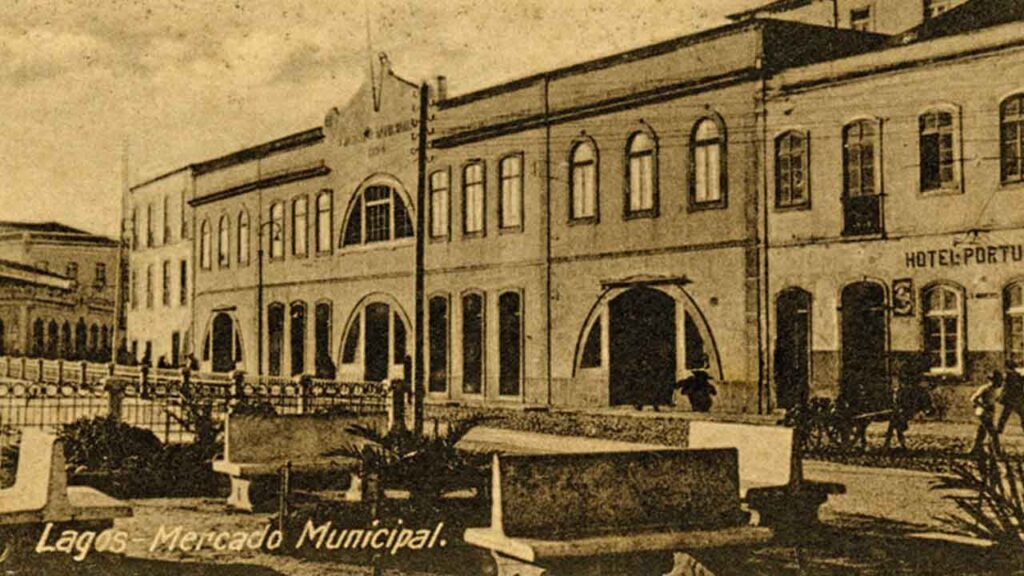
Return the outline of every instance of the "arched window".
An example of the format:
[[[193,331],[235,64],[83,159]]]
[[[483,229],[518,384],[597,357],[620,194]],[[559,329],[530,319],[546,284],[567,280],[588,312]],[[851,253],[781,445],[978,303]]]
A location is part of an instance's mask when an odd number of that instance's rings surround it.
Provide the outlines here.
[[[59,344],[59,328],[57,322],[51,319],[47,327],[46,357],[51,358],[56,358],[58,354]]]
[[[268,307],[267,311],[268,357],[268,373],[272,376],[278,376],[282,375],[282,368],[284,348],[285,310],[285,306],[280,303],[271,303]]]
[[[521,295],[517,292],[503,292],[498,298],[499,316],[499,394],[507,396],[518,396],[521,390],[522,372],[523,313],[522,315]]]
[[[271,205],[270,210],[269,240],[270,256],[271,259],[279,259],[284,257],[284,240],[285,236],[284,221],[284,204],[280,202]]]
[[[37,318],[34,322],[33,325],[32,356],[38,357],[43,355],[45,348],[45,325],[42,319]]]
[[[87,327],[83,318],[79,318],[75,327],[75,343],[74,341],[75,355],[79,358],[85,358],[87,351],[87,344],[88,338],[87,331]]]
[[[809,166],[809,159],[808,138],[805,133],[797,131],[790,131],[779,136],[776,140],[775,164],[776,206],[780,208],[787,208],[806,207],[810,205],[810,192],[808,180]]]
[[[306,196],[302,196],[293,200],[292,205],[292,254],[298,256],[305,256],[308,251],[308,219],[307,215],[308,209],[308,200]]]
[[[229,268],[230,260],[230,221],[227,215],[220,217],[218,232],[218,268]]]
[[[212,257],[212,233],[209,221],[205,220],[201,223],[200,232],[200,266],[204,269],[210,269]]]
[[[319,193],[316,200],[316,251],[318,254],[329,253],[333,245],[332,237],[333,223],[333,192],[329,190],[324,190]]]
[[[591,141],[581,141],[572,148],[570,155],[570,167],[569,174],[571,199],[570,204],[570,220],[595,220],[598,216],[598,158],[596,149]]]
[[[630,137],[627,147],[626,176],[627,193],[626,216],[633,216],[657,215],[658,207],[657,170],[657,152],[656,143],[652,135],[645,131],[639,131]]]
[[[1024,94],[1017,94],[1006,99],[1002,104],[1000,109],[1001,115],[1000,122],[1001,130],[1000,134],[1001,152],[1001,179],[1004,184],[1024,181]]]
[[[691,163],[690,196],[691,206],[697,208],[710,208],[724,206],[726,201],[727,165],[725,127],[718,118],[709,117],[701,120],[694,127],[691,139]]]
[[[314,329],[315,345],[315,374],[317,378],[334,379],[336,375],[336,367],[332,361],[330,348],[332,339],[332,307],[330,302],[325,301],[316,303],[315,310],[315,325]]]
[[[448,362],[449,332],[448,299],[443,296],[433,296],[429,302],[428,334],[429,342],[429,378],[428,391],[432,393],[445,393],[448,389]]]
[[[485,170],[483,162],[477,161],[465,166],[463,170],[463,179],[462,184],[463,200],[462,204],[463,212],[463,233],[468,234],[479,234],[485,232]]]
[[[293,302],[290,307],[290,325],[289,330],[291,369],[291,375],[303,374],[305,370],[306,330],[307,319],[306,306],[304,302]]]
[[[500,199],[500,225],[502,229],[510,230],[522,228],[523,222],[523,157],[520,153],[504,157],[499,163]]]
[[[945,285],[935,285],[925,290],[923,295],[924,311],[924,346],[930,371],[934,373],[960,373],[962,369],[963,329],[961,292],[955,288]]]
[[[399,193],[390,187],[381,185],[376,185],[368,187],[354,199],[348,215],[342,240],[344,246],[392,241],[413,236],[413,228],[408,209]]]
[[[91,324],[89,331],[89,353],[94,358],[99,348],[99,327],[95,324]],[[147,353],[146,356],[148,357],[151,355]],[[153,359],[149,358],[150,362]]]
[[[484,300],[482,295],[477,293],[471,293],[463,296],[462,301],[462,360],[463,378],[462,386],[464,394],[482,394],[484,378]]]
[[[146,305],[147,309],[152,309],[154,306],[154,266],[151,264],[146,267]]]
[[[1024,367],[1024,282],[1018,282],[1008,286],[1004,292],[1004,318],[1005,350],[1007,359],[1012,360],[1017,367]]]
[[[65,321],[62,326],[61,331],[61,340],[59,357],[67,359],[74,359],[72,333],[70,322]]]
[[[954,113],[946,110],[931,110],[919,116],[919,145],[920,191],[951,190],[959,189],[956,151],[957,131]]]
[[[250,257],[250,241],[249,218],[247,211],[243,210],[238,214],[238,219],[237,240],[236,244],[237,248],[237,261],[239,265],[247,265]]]

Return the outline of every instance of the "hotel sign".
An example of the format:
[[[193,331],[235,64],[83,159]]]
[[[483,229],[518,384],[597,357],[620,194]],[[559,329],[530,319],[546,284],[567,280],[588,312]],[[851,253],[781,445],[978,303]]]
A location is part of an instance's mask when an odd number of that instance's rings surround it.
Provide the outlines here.
[[[368,127],[362,132],[343,136],[340,140],[340,146],[345,147],[370,141],[389,137],[414,130],[418,124],[418,120],[411,119],[372,128]]]
[[[981,265],[992,265],[1024,262],[1024,244],[1005,244],[988,246],[967,246],[942,249],[913,251],[905,253],[905,264],[907,268],[940,268],[963,267]]]

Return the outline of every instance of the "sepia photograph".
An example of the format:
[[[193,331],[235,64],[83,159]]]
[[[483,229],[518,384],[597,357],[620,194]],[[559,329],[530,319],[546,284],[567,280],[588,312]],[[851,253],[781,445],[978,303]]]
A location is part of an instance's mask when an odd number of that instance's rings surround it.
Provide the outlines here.
[[[0,17],[0,575],[167,576],[787,576],[1024,574],[1024,0],[357,0],[94,0],[6,0]]]

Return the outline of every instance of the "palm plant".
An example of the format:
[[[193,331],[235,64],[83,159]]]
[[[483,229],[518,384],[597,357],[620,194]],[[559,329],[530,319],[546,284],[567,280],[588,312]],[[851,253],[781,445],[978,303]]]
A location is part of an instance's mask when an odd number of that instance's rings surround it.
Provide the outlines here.
[[[953,476],[942,480],[932,489],[953,490],[960,492],[946,497],[954,502],[960,514],[942,516],[940,520],[958,531],[993,543],[1002,550],[1017,554],[1024,554],[1024,463],[1018,458],[996,455],[991,449],[979,455],[975,462],[952,462]]]

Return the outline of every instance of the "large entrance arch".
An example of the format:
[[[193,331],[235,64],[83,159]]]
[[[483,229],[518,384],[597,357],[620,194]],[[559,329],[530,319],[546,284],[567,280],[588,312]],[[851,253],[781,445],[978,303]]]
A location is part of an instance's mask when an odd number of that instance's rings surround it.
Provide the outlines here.
[[[339,367],[344,378],[376,382],[384,381],[397,377],[409,348],[409,322],[404,312],[394,299],[385,295],[373,295],[365,298],[357,305],[349,320],[341,346]]]
[[[864,281],[848,285],[841,292],[841,335],[842,341],[840,395],[855,411],[869,411],[886,409],[890,404],[890,389],[887,357],[888,337],[885,288],[876,282]]]
[[[721,363],[713,335],[704,315],[693,299],[679,283],[660,281],[607,288],[591,309],[578,335],[573,374],[584,382],[607,381],[609,405],[633,405],[667,401],[671,397],[669,385],[687,376],[695,369],[707,370],[715,381],[723,378]]]

